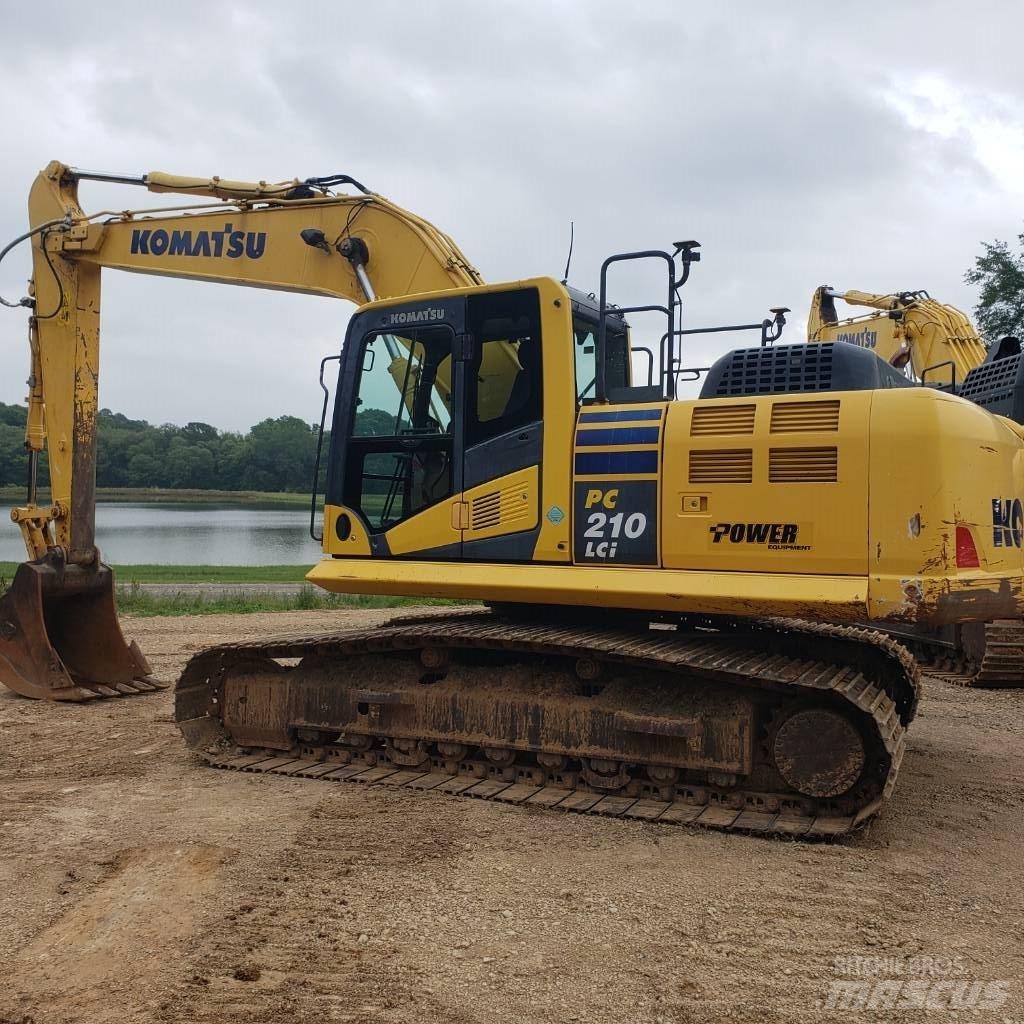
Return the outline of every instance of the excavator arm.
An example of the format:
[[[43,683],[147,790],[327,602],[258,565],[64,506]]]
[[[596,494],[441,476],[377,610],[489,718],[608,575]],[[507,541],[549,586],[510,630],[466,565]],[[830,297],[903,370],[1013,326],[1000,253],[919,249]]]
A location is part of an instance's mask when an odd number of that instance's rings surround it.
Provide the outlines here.
[[[898,368],[909,366],[917,380],[926,377],[930,383],[947,384],[963,381],[969,371],[980,365],[986,357],[985,345],[967,316],[952,306],[935,301],[922,291],[882,295],[853,290],[841,291],[822,285],[814,292],[808,324],[808,339],[812,342],[844,341],[868,348]],[[835,303],[839,298],[849,305],[870,308],[875,312],[840,320]]]
[[[369,300],[483,283],[452,239],[427,222],[345,176],[274,183],[180,177],[157,172],[134,177],[79,170],[54,161],[36,178],[29,200],[33,255],[29,334],[31,361],[26,439],[29,461],[28,502],[11,512],[23,535],[30,560],[20,567],[10,590],[0,600],[0,680],[22,694],[57,699],[81,699],[152,689],[148,665],[135,647],[126,645],[117,622],[111,571],[101,564],[95,544],[96,431],[100,358],[101,271],[109,269],[342,298],[358,304]],[[154,192],[187,195],[188,201],[172,207],[84,213],[77,191],[82,179],[139,186]],[[46,507],[38,503],[37,459],[47,449],[52,502]],[[333,194],[338,185],[354,186],[355,194]],[[392,357],[399,365],[406,356],[396,344]]]

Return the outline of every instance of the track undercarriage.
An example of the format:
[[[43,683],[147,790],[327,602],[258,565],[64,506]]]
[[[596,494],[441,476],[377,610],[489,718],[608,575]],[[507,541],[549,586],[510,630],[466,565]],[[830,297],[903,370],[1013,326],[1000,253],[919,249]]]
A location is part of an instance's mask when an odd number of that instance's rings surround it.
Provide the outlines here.
[[[928,666],[928,672],[955,684],[970,687],[997,689],[1024,687],[1024,623],[1019,620],[998,620],[943,627],[938,629],[887,628],[886,632],[908,646],[922,664]]]
[[[877,633],[857,629],[766,620],[619,630],[558,625],[482,612],[396,620],[380,628],[217,646],[192,658],[176,688],[176,719],[190,747],[215,766],[323,779],[400,785],[562,809],[789,835],[841,835],[861,827],[879,810],[893,788],[918,695],[916,665],[904,647]]]

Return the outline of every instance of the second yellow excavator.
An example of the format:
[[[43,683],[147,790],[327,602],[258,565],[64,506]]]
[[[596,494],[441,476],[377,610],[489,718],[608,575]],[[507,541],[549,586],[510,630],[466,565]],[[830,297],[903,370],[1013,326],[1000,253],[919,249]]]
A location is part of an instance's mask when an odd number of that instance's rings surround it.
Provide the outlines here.
[[[848,343],[867,349],[902,371],[913,381],[957,395],[1017,424],[1024,424],[1024,369],[1019,338],[1004,337],[988,348],[967,315],[957,308],[934,299],[924,290],[879,294],[821,286],[813,294],[808,325],[808,338],[811,343]],[[953,678],[962,684],[991,687],[1024,687],[1024,622],[1016,618],[988,621],[935,625],[904,623],[883,627],[904,642],[921,658],[940,668],[953,670]],[[1020,496],[992,499],[992,541],[999,546],[1007,536],[1011,543],[1022,522]],[[835,301],[871,311],[840,319]]]
[[[880,809],[894,786],[918,698],[916,665],[902,644],[856,623],[944,625],[1021,616],[1023,575],[1021,503],[1024,439],[1020,426],[942,389],[919,387],[875,353],[848,343],[775,345],[784,311],[760,323],[761,345],[728,352],[709,370],[696,400],[676,395],[687,364],[680,292],[700,254],[695,242],[608,257],[594,296],[545,276],[485,285],[448,236],[344,176],[271,184],[151,175],[103,175],[53,163],[39,176],[30,196],[34,273],[30,309],[29,457],[48,445],[53,502],[40,507],[31,470],[29,502],[15,512],[31,554],[0,606],[0,680],[31,696],[82,699],[131,687],[146,667],[123,643],[93,531],[100,272],[107,268],[344,297],[358,303],[340,350],[322,512],[311,524],[325,552],[307,579],[332,592],[434,596],[487,602],[490,610],[399,619],[379,628],[223,644],[195,655],[175,688],[175,717],[189,746],[215,767],[320,779],[408,786],[542,807],[791,835],[840,835],[861,827]],[[78,203],[78,183],[93,178],[188,195],[182,206],[87,216]],[[659,266],[664,301],[616,308],[609,301],[609,274],[627,260]],[[631,340],[628,317],[659,311],[665,324],[650,349]],[[1005,530],[993,536],[990,512],[995,501],[1010,503]]]

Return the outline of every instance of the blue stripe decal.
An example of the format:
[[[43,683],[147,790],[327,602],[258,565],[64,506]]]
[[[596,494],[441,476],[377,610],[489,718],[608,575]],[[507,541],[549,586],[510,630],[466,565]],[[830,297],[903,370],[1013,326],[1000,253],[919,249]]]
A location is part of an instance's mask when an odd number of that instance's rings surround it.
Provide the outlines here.
[[[663,409],[643,409],[634,411],[627,410],[609,411],[605,412],[582,410],[579,417],[581,423],[660,420],[663,414]]]
[[[598,446],[652,444],[658,443],[660,427],[636,427],[589,429],[579,429],[576,435],[576,445],[581,446]]]
[[[631,474],[653,474],[658,472],[659,453],[653,452],[621,452],[577,453],[574,460],[575,474],[580,475]]]

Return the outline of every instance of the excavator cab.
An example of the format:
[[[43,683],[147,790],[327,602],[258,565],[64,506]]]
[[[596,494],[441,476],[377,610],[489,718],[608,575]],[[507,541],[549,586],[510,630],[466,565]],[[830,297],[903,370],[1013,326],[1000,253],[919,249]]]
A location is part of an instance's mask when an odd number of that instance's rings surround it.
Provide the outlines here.
[[[331,436],[323,546],[333,556],[400,557],[418,553],[441,559],[458,559],[484,542],[492,556],[528,561],[540,529],[539,506],[545,471],[545,431],[569,428],[575,407],[572,395],[544,387],[545,373],[556,367],[565,378],[572,373],[568,351],[552,345],[567,312],[564,291],[553,282],[539,279],[500,289],[482,287],[366,306],[352,318],[342,356]],[[468,509],[481,485],[501,494],[480,506],[474,520]]]

